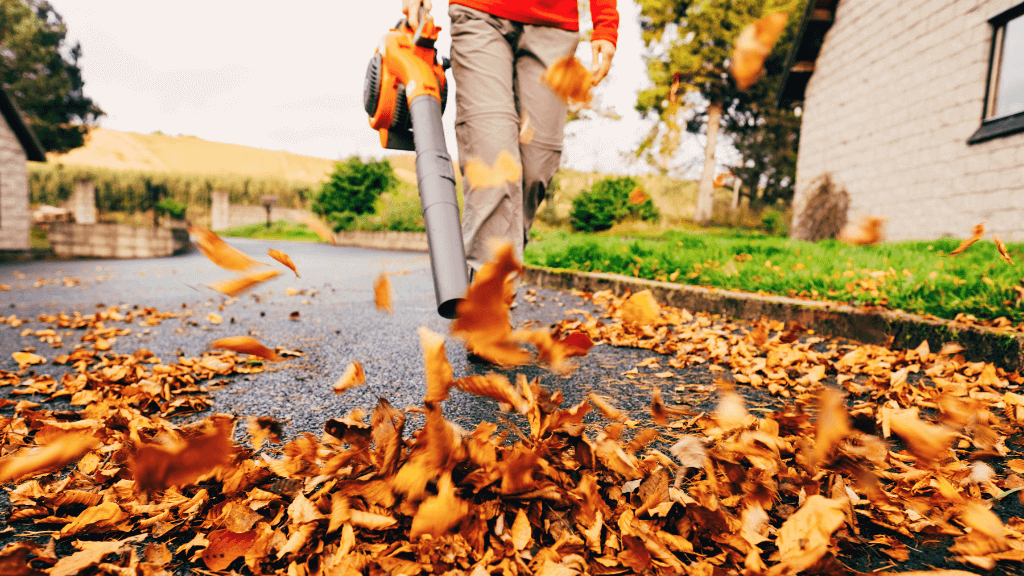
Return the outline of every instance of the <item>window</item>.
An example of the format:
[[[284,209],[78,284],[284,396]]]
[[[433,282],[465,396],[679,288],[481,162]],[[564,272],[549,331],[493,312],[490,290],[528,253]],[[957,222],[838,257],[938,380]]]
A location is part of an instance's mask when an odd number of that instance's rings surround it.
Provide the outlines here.
[[[1024,131],[1024,2],[989,19],[993,29],[986,97],[984,105],[982,126],[967,142],[971,144],[1010,134]]]

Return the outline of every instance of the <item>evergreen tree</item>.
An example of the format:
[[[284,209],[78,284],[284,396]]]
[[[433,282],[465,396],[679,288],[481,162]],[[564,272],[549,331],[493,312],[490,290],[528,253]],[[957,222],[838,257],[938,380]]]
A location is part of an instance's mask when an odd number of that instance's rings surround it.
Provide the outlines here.
[[[65,152],[83,145],[88,126],[105,113],[84,93],[84,83],[78,63],[82,51],[79,43],[69,44],[66,39],[66,27],[62,18],[46,0],[0,0],[0,58],[3,64],[0,70],[0,81],[47,151]]]

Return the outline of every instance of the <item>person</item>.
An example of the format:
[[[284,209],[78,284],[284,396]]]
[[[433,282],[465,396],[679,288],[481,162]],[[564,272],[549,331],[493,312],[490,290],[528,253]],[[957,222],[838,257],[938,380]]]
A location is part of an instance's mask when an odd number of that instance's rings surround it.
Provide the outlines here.
[[[493,167],[503,152],[510,154],[521,168],[521,179],[488,188],[463,178],[464,204],[462,229],[470,275],[488,260],[491,241],[495,236],[510,241],[520,263],[536,212],[560,163],[567,112],[564,102],[540,80],[546,69],[557,60],[575,53],[580,37],[577,0],[448,0],[451,23],[451,62],[456,89],[456,136],[460,167],[465,177],[467,160],[476,159]],[[594,29],[590,42],[593,56],[592,85],[596,85],[607,75],[615,52],[619,19],[615,0],[589,0]],[[421,5],[429,14],[432,0],[403,0],[403,11],[414,30],[418,25]],[[532,138],[520,136],[532,132]]]

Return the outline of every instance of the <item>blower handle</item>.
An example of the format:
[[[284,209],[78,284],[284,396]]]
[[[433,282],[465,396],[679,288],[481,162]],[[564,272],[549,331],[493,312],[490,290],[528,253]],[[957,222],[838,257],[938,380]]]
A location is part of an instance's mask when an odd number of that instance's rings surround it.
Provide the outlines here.
[[[440,102],[434,97],[424,95],[414,99],[409,106],[411,116],[416,153],[416,170],[422,210],[426,230],[438,312],[444,318],[453,319],[457,317],[456,305],[464,298],[469,286],[468,274],[455,186],[455,177],[451,158],[448,154],[441,120],[442,114]]]

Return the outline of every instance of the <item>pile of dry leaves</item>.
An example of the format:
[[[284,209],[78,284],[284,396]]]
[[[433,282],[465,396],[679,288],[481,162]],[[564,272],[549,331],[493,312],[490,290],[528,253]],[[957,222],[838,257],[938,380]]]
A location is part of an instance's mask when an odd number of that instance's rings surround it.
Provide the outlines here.
[[[244,424],[250,439],[236,442],[236,418],[220,414],[181,428],[167,418],[210,405],[205,393],[230,374],[261,371],[245,354],[229,351],[166,363],[143,350],[128,356],[98,350],[112,319],[83,318],[93,349],[81,348],[57,359],[75,369],[59,380],[27,371],[43,359],[19,356],[19,372],[0,372],[0,384],[18,392],[70,398],[74,411],[50,410],[36,402],[0,400],[9,416],[0,416],[0,474],[13,507],[8,524],[42,539],[14,543],[0,551],[0,573],[66,575],[81,573],[162,574],[187,561],[195,572],[314,575],[440,573],[567,576],[575,574],[746,574],[845,573],[841,556],[866,547],[878,548],[898,563],[909,556],[905,540],[953,538],[950,554],[970,566],[991,569],[1024,561],[1024,520],[1002,520],[990,509],[1024,485],[1024,461],[1013,459],[1006,438],[1020,434],[1024,413],[1019,377],[985,364],[970,364],[953,348],[894,351],[874,346],[846,347],[803,338],[801,328],[764,321],[746,333],[707,317],[658,306],[647,293],[624,299],[605,293],[586,296],[605,313],[561,322],[554,333],[504,330],[495,335],[466,320],[452,327],[477,350],[513,364],[524,359],[524,343],[536,347],[541,361],[557,364],[569,356],[585,354],[590,342],[640,347],[666,354],[670,368],[707,365],[736,381],[721,382],[716,410],[696,415],[653,396],[650,425],[643,424],[597,394],[565,407],[561,393],[520,376],[513,382],[498,373],[454,379],[440,335],[420,330],[427,380],[423,405],[397,410],[382,397],[370,414],[356,412],[328,421],[322,438],[305,433],[276,450],[281,428],[270,418],[251,418]],[[487,421],[468,431],[445,419],[441,408],[453,389],[494,399],[509,415],[502,430]],[[733,385],[760,388],[786,399],[788,406],[759,416],[750,413]],[[501,287],[517,266],[500,255],[477,279]],[[503,288],[468,300],[487,314],[499,314]],[[267,357],[277,353],[244,341],[223,344]],[[426,423],[410,435],[405,428],[409,413],[422,413]],[[366,377],[354,365],[341,391]],[[855,401],[849,410],[842,389]]]

